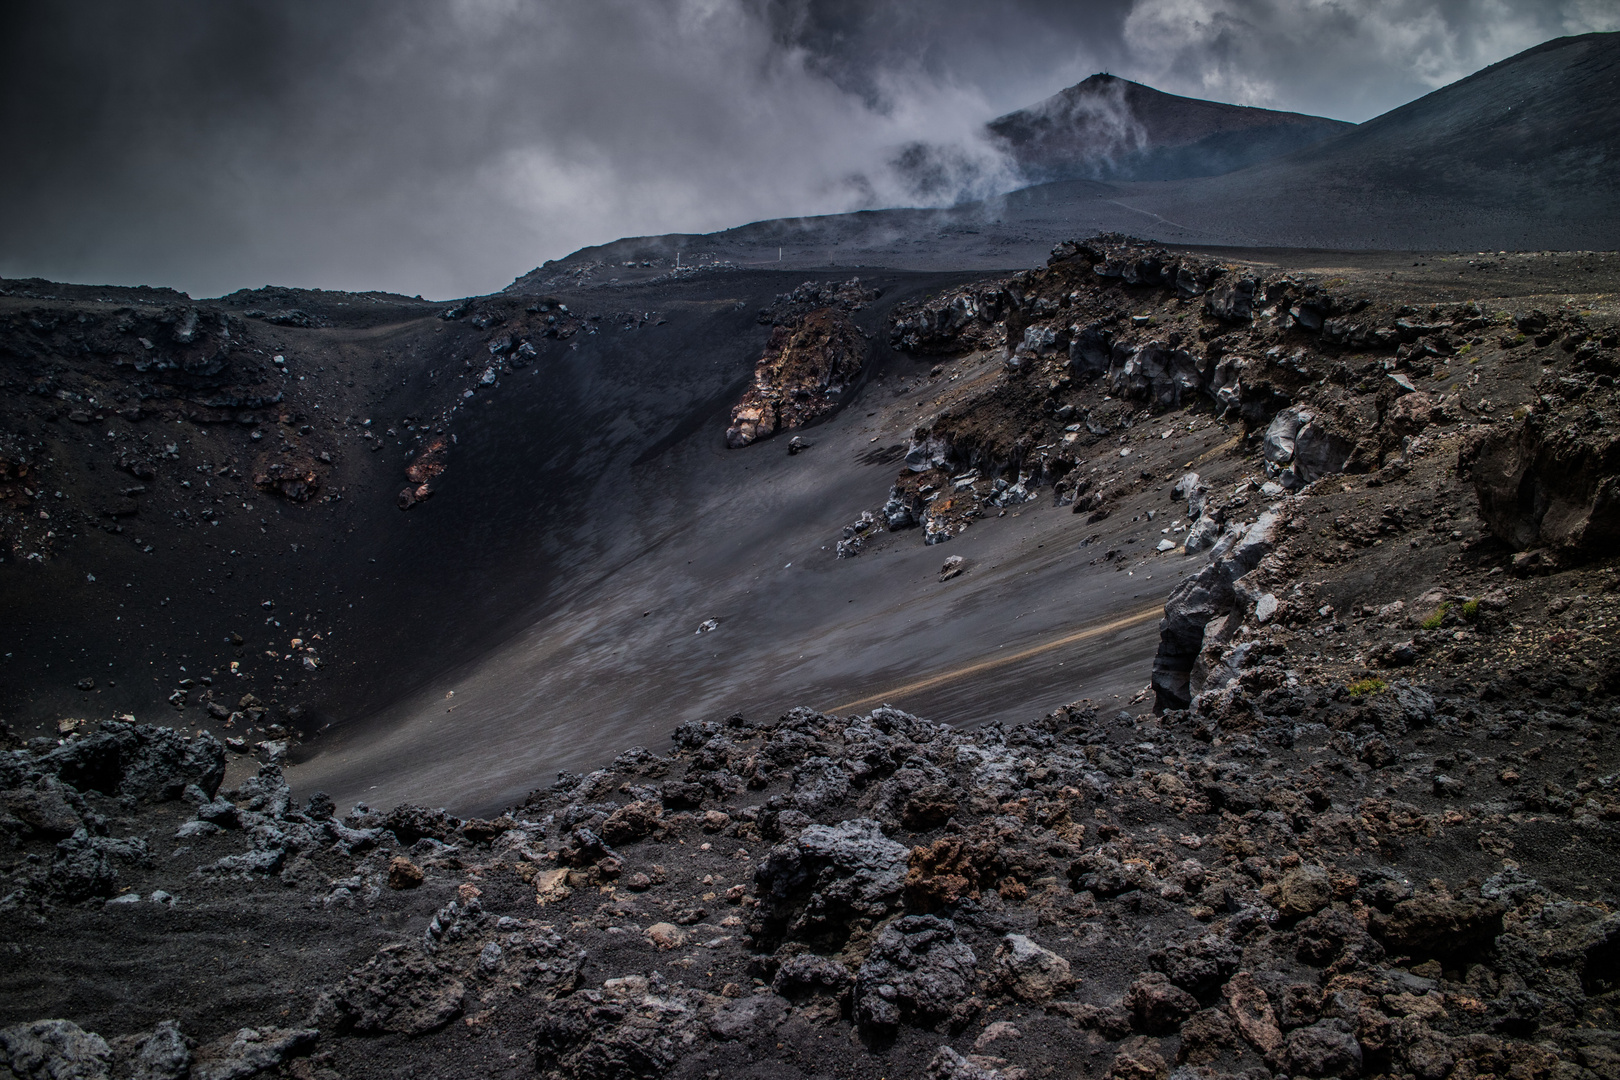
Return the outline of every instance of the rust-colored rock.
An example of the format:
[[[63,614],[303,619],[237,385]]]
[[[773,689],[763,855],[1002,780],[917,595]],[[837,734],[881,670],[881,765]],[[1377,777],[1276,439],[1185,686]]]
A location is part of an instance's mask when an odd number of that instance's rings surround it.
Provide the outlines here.
[[[1183,1021],[1198,1009],[1198,1002],[1192,995],[1176,986],[1162,973],[1152,972],[1140,978],[1128,988],[1121,1003],[1132,1013],[1139,1028],[1153,1034],[1165,1034],[1175,1031]]]
[[[443,473],[445,468],[444,457],[448,447],[444,438],[437,438],[405,469],[406,478],[414,485],[423,485]]]
[[[978,899],[981,890],[993,888],[1005,899],[1023,899],[1027,894],[1028,883],[1036,874],[1036,868],[1024,863],[1007,839],[992,829],[976,827],[960,835],[947,836],[912,850],[905,885],[907,906],[914,911],[933,911],[964,898]]]
[[[1282,1046],[1283,1038],[1277,1018],[1266,993],[1249,972],[1240,971],[1229,980],[1223,990],[1227,1005],[1241,1034],[1261,1052],[1270,1053]]]
[[[835,410],[846,387],[853,381],[863,365],[867,349],[867,340],[848,314],[834,307],[819,308],[775,329],[755,370],[754,382],[734,408],[727,434],[727,447],[739,448],[786,430],[801,427]]]
[[[1157,1046],[1156,1041],[1140,1037],[1130,1040],[1122,1045],[1110,1067],[1109,1075],[1112,1080],[1162,1080],[1169,1075],[1169,1067]]]
[[[637,801],[618,807],[601,826],[601,837],[610,844],[630,843],[643,838],[658,828],[663,808],[661,804],[653,801]]]
[[[398,890],[416,888],[424,882],[424,870],[403,856],[396,856],[390,860],[388,871],[388,883],[391,888]]]
[[[301,455],[272,461],[262,461],[259,467],[254,470],[253,482],[259,489],[297,503],[307,502],[318,494],[322,485],[322,479],[313,459]]]
[[[647,939],[657,948],[661,950],[670,950],[684,945],[688,937],[688,932],[671,923],[665,922],[658,922],[649,927],[646,932]]]
[[[1479,899],[1438,896],[1420,896],[1397,904],[1388,915],[1379,914],[1373,918],[1373,932],[1392,949],[1423,956],[1467,955],[1471,950],[1484,947],[1502,932],[1504,910],[1502,904]]]

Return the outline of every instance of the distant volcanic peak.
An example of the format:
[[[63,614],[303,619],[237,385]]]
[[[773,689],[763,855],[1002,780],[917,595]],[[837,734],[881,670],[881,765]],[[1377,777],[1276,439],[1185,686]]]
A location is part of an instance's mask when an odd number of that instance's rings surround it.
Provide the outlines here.
[[[1118,103],[1130,109],[1138,119],[1150,125],[1155,142],[1192,141],[1218,131],[1302,123],[1320,123],[1344,130],[1355,125],[1318,116],[1176,95],[1134,81],[1100,72],[1031,106],[999,117],[988,124],[992,130],[1013,129],[1032,118],[1056,118],[1078,110],[1092,112],[1099,104]]]
[[[1353,126],[1324,118],[1178,96],[1101,72],[1034,105],[991,121],[987,129],[1005,144],[1027,178],[1034,182],[1081,177],[1100,179],[1175,179],[1228,172],[1317,142]]]
[[[1072,125],[1091,126],[1105,112],[1117,113],[1128,119],[1132,104],[1125,98],[1128,81],[1098,73],[1033,105],[997,118],[987,125],[990,131],[1018,147],[1059,133],[1072,135]]]

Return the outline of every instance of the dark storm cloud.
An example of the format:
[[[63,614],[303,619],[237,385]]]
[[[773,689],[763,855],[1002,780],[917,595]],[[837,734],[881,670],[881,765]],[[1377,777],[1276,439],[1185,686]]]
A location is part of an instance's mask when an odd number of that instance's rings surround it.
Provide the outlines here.
[[[1041,98],[1101,68],[1178,92],[1361,120],[1555,34],[1615,27],[1614,5],[1606,0],[1199,0],[1007,0],[649,0],[235,1],[85,0],[75,3],[6,6],[0,14],[0,274],[168,284],[207,294],[272,281],[325,287],[384,288],[443,297],[496,288],[541,260],[625,234],[707,230],[773,216],[971,197],[1013,182],[1004,162],[976,133],[985,119]]]

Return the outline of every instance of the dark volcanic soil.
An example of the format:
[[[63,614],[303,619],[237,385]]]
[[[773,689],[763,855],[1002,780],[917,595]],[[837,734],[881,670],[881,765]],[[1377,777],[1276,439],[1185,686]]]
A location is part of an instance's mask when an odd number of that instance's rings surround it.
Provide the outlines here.
[[[172,388],[131,412],[143,374],[121,366],[120,347],[140,348],[101,301],[7,297],[35,352],[14,368],[45,394],[13,394],[14,427],[46,464],[16,490],[49,493],[12,501],[16,523],[58,532],[45,562],[7,555],[9,716],[23,731],[129,712],[145,722],[169,715],[251,743],[333,726],[295,754],[297,783],[386,804],[411,799],[493,811],[559,768],[583,768],[629,744],[655,744],[669,722],[808,701],[827,709],[888,700],[955,724],[1024,719],[1083,693],[1125,703],[1145,687],[1156,611],[1186,563],[1129,569],[1095,551],[1149,544],[1147,512],[1165,509],[1165,491],[1188,463],[1234,484],[1254,467],[1223,449],[1242,429],[1197,411],[1126,428],[1135,410],[1099,420],[1138,440],[1127,505],[1094,526],[1054,502],[1048,478],[1028,503],[997,508],[947,548],[968,560],[962,576],[939,582],[941,554],[915,531],[891,533],[856,560],[836,557],[845,526],[882,506],[915,433],[951,412],[977,417],[1007,444],[980,487],[1006,468],[1016,439],[1058,443],[1066,426],[1004,363],[1001,342],[957,356],[892,349],[888,325],[898,306],[972,278],[871,275],[883,295],[853,316],[872,340],[872,356],[843,411],[804,432],[812,448],[793,456],[779,439],[726,451],[726,418],[766,340],[783,275],[720,270],[569,295],[559,332],[553,298],[511,295],[426,311],[397,300],[350,312],[351,302],[306,294],[298,300],[334,326],[273,326],[237,315],[227,379],[241,372],[240,400],[283,394],[277,405],[216,411],[231,423],[198,423],[198,400],[222,400],[223,390]],[[1224,251],[1265,276],[1305,270],[1386,304],[1481,301],[1511,312],[1564,303],[1566,289],[1612,292],[1616,265],[1604,255],[1524,255],[1502,258]],[[321,473],[319,494],[299,504],[251,483],[265,443],[309,452]],[[1096,296],[1166,326],[1190,317],[1199,302],[1115,285]],[[451,440],[427,500],[401,512],[406,467],[436,440]],[[95,393],[129,397],[81,424],[69,395]],[[528,336],[538,355],[524,368],[487,347]],[[82,314],[100,321],[74,356],[61,329]],[[144,482],[118,466],[134,446],[156,474]],[[25,320],[57,322],[55,356]],[[251,692],[269,712],[257,719],[239,704]],[[273,355],[285,355],[291,375],[271,375]],[[122,497],[136,516],[104,516]],[[1076,385],[1077,405],[1104,392]]]

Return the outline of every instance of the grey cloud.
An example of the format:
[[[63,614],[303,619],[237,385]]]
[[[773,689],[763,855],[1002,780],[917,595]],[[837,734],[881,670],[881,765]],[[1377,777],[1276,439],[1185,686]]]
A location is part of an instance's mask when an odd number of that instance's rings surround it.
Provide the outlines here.
[[[1604,0],[1137,0],[1123,26],[1124,49],[1130,60],[1121,74],[1172,92],[1362,122],[1552,37],[1620,28],[1620,7]]]
[[[1600,0],[1534,3],[1529,0],[1305,0],[1070,0],[973,0],[347,0],[235,0],[227,4],[162,0],[82,0],[70,5],[6,5],[0,12],[0,275],[176,285],[202,295],[269,282],[453,296],[496,288],[544,259],[631,233],[713,230],[755,219],[897,204],[944,203],[1006,187],[1012,173],[978,133],[985,119],[1035,101],[1102,68],[1174,91],[1361,119],[1554,34],[1602,27],[1614,9]]]

